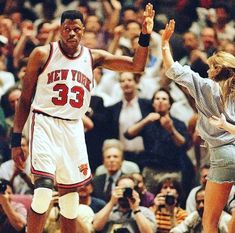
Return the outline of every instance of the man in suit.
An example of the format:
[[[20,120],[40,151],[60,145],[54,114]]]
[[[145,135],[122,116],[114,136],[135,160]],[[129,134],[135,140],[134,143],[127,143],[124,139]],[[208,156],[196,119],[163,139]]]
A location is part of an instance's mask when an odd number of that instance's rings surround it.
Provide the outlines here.
[[[138,92],[137,83],[135,78],[135,74],[128,72],[124,72],[120,74],[119,82],[123,93],[123,99],[117,103],[107,108],[108,125],[113,127],[109,127],[108,136],[110,138],[117,138],[123,143],[124,147],[124,155],[125,159],[132,161],[138,164],[141,170],[143,166],[141,161],[144,156],[144,147],[142,137],[136,137],[135,139],[131,140],[126,139],[124,136],[125,131],[132,125],[141,119],[141,118],[146,116],[152,110],[150,101],[146,99],[138,98]]]
[[[107,173],[98,176],[94,176],[93,183],[93,191],[92,196],[105,200],[107,202],[109,201],[111,194],[112,191],[115,186],[115,184],[119,177],[122,175],[121,168],[123,160],[123,147],[122,143],[118,140],[114,139],[109,139],[104,141],[102,152],[103,152],[103,163],[106,169],[107,169]]]

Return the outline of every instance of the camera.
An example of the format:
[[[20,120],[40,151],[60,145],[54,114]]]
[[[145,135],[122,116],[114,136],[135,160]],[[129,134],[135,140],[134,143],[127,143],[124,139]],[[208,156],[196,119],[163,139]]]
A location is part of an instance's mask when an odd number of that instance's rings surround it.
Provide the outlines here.
[[[132,188],[127,187],[127,188],[124,189],[123,193],[123,197],[126,198],[132,198],[132,192],[133,192]]]
[[[174,195],[168,194],[165,196],[165,202],[167,205],[171,205],[170,206],[175,204],[175,200],[176,200]]]
[[[0,181],[0,194],[4,194],[7,188],[7,186],[6,182],[5,182],[1,180]]]
[[[114,229],[114,233],[130,233],[130,231],[126,228],[121,228],[117,229]]]

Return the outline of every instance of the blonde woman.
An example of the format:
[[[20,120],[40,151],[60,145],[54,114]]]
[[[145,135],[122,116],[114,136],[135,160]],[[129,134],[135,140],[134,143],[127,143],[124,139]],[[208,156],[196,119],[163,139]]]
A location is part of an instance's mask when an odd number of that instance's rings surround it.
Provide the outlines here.
[[[228,198],[232,186],[235,180],[235,135],[226,127],[218,127],[214,124],[210,124],[210,122],[216,123],[220,122],[221,114],[223,114],[226,121],[233,125],[235,124],[235,57],[231,54],[221,51],[215,54],[208,59],[209,68],[208,73],[209,79],[204,79],[194,72],[187,66],[181,66],[178,62],[174,62],[170,50],[169,41],[174,31],[175,24],[174,20],[170,20],[162,34],[162,50],[163,60],[167,76],[179,84],[187,88],[190,94],[195,100],[199,115],[198,124],[198,128],[200,135],[207,143],[209,148],[211,167],[208,175],[208,179],[206,187],[205,205],[203,219],[204,233],[218,233],[218,224],[219,218]],[[233,218],[230,225],[230,233],[235,232],[235,217]]]

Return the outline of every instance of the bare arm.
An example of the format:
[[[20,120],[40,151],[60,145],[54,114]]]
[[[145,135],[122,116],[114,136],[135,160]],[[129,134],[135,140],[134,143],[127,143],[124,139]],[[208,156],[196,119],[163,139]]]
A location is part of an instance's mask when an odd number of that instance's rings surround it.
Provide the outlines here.
[[[94,63],[94,68],[101,66],[108,69],[117,71],[122,72],[126,71],[131,72],[140,73],[138,72],[143,72],[144,70],[148,55],[148,47],[143,47],[139,45],[137,49],[133,58],[125,56],[116,56],[103,50],[92,50],[92,55]],[[144,13],[144,20],[142,26],[142,34],[145,35],[150,35],[153,29],[153,22],[155,11],[154,13],[153,7],[151,4],[147,4]]]
[[[108,1],[104,1],[104,7],[111,8],[111,10],[107,10],[107,17],[105,23],[105,28],[109,33],[113,33],[113,28],[115,28],[118,24],[120,17],[121,5],[119,1],[117,0],[111,0],[110,2]],[[109,4],[109,6],[106,5]]]
[[[23,228],[26,224],[26,218],[16,211],[14,209],[9,199],[9,194],[1,194],[0,197],[0,203],[3,209],[5,214],[6,214],[9,221],[13,228],[17,230],[18,231],[22,230]]]
[[[111,198],[109,202],[97,213],[96,214],[93,221],[93,226],[95,231],[102,231],[102,230],[105,226],[109,219],[109,217],[112,212],[113,207],[117,204],[119,198],[123,196],[123,193],[122,188],[121,188],[117,186],[112,192]]]
[[[22,93],[17,105],[14,119],[14,123],[13,132],[16,133],[22,133],[23,128],[28,117],[30,111],[31,103],[33,96],[35,92],[37,81],[37,77],[41,69],[45,63],[49,55],[49,44],[48,46],[38,47],[34,49],[29,58],[28,64],[27,65],[26,72],[25,76],[23,80],[23,84]],[[20,145],[17,147],[13,147],[12,150],[12,157],[15,162],[16,166],[21,170],[25,169],[24,168],[26,158],[25,158],[24,154]]]
[[[47,47],[39,47],[35,49],[34,49],[29,58],[26,70],[26,73],[24,77],[23,82],[22,93],[17,106],[14,121],[14,125],[13,132],[21,133],[29,114],[31,103],[36,87],[37,81],[37,77],[41,69],[45,63],[47,58],[49,54],[49,46]]]
[[[162,53],[163,63],[166,70],[167,70],[171,67],[174,62],[170,49],[169,41],[174,31],[175,26],[175,22],[174,20],[170,20],[169,24],[166,25],[165,29],[162,34]]]

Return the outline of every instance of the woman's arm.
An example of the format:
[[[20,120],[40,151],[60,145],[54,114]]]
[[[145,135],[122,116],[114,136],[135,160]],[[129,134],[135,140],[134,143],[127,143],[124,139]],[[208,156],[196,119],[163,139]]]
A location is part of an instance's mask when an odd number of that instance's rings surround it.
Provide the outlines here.
[[[209,122],[216,127],[219,128],[223,129],[235,135],[235,125],[232,124],[228,122],[227,121],[224,115],[225,114],[221,114],[221,117],[219,117],[213,116],[209,118]]]
[[[170,49],[169,41],[171,37],[173,34],[175,26],[175,22],[174,20],[170,20],[170,21],[166,26],[162,34],[162,53],[163,63],[166,70],[167,70],[172,66],[174,62]]]

